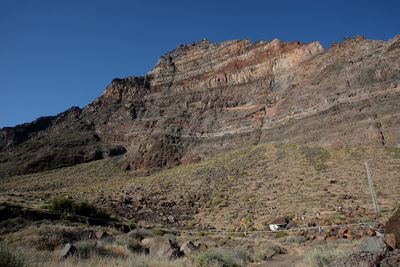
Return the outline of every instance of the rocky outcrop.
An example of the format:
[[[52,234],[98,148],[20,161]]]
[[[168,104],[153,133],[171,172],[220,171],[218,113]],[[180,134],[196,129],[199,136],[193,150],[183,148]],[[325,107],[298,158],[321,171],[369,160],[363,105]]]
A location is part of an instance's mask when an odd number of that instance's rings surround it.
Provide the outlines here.
[[[394,240],[394,246],[395,244],[397,248],[400,248],[400,207],[393,216],[391,216],[385,226],[385,233],[388,234],[392,234],[393,236],[392,240]],[[391,244],[392,246],[390,247],[394,248],[393,244]]]
[[[215,43],[204,40],[186,45],[182,45],[160,57],[155,67],[143,77],[115,78],[101,96],[82,109],[74,108],[54,117],[41,118],[31,123],[0,130],[0,176],[33,172],[60,167],[125,153],[119,162],[123,168],[155,170],[195,161],[232,149],[267,142],[280,142],[339,147],[360,145],[395,146],[400,145],[400,52],[400,35],[388,41],[369,40],[359,36],[332,45],[326,52],[319,43],[283,42],[277,39],[252,43],[246,39]]]
[[[181,255],[181,253],[178,245],[168,238],[164,237],[154,237],[150,238],[146,238],[141,241],[141,245],[144,247],[149,249],[149,255],[155,257],[165,257],[170,258],[175,257]]]

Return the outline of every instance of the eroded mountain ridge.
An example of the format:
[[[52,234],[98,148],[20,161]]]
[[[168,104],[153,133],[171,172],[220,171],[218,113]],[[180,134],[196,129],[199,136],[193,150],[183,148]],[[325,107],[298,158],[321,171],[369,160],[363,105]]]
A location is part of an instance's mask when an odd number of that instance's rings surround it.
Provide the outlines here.
[[[153,170],[196,161],[224,151],[261,143],[276,142],[338,147],[366,145],[379,146],[400,146],[400,35],[386,41],[370,40],[360,36],[349,38],[324,50],[319,42],[304,43],[296,42],[283,42],[277,39],[252,43],[247,40],[237,40],[218,43],[212,43],[206,40],[179,46],[174,50],[160,57],[155,67],[145,76],[114,79],[101,96],[82,109],[74,107],[56,116],[40,118],[30,123],[0,129],[0,176],[34,172],[71,165],[121,154],[120,165],[125,169],[138,169]]]

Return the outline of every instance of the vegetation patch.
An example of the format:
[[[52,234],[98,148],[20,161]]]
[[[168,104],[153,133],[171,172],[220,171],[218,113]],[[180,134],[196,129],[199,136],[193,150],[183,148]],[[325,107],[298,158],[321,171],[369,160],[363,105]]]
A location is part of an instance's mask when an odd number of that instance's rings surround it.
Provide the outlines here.
[[[306,160],[314,166],[315,170],[320,171],[326,168],[325,163],[325,161],[329,159],[330,154],[329,153],[326,149],[318,147],[311,147],[301,146],[297,149],[299,149],[300,153],[304,156]]]
[[[239,232],[230,232],[232,233],[227,233],[227,236],[232,237],[245,237],[245,233]]]
[[[282,238],[288,236],[288,233],[286,232],[280,232],[276,233],[275,237],[278,238]]]
[[[307,239],[307,238],[303,236],[289,235],[290,236],[286,236],[283,241],[286,243],[295,243],[300,244],[304,243]]]
[[[398,147],[385,147],[386,151],[388,151],[394,158],[399,159],[400,159],[400,148]]]
[[[348,252],[346,252],[343,250],[338,249],[326,246],[322,246],[316,248],[305,255],[305,261],[312,266],[319,267],[327,266],[331,264],[338,259],[347,256]]]
[[[35,246],[37,250],[41,250],[52,251],[54,250],[62,244],[59,240],[42,240],[44,241],[39,241]]]
[[[230,266],[235,267],[245,266],[246,262],[250,259],[246,252],[242,251],[236,251],[219,248],[210,248],[191,255],[191,258],[196,265],[201,266],[215,266],[226,267]]]
[[[18,250],[14,249],[8,242],[2,241],[4,242],[0,242],[0,266],[5,267],[24,267],[29,265],[26,262],[26,260]]]
[[[269,243],[265,245],[260,249],[254,252],[254,253],[252,256],[253,261],[255,262],[264,261],[270,259],[275,255],[282,254],[286,254],[287,252],[285,248],[279,246],[272,243]]]
[[[111,219],[112,215],[108,212],[104,210],[98,208],[92,205],[85,201],[77,201],[69,199],[58,198],[54,198],[47,207],[51,211],[60,213],[76,215],[96,218],[107,219]]]

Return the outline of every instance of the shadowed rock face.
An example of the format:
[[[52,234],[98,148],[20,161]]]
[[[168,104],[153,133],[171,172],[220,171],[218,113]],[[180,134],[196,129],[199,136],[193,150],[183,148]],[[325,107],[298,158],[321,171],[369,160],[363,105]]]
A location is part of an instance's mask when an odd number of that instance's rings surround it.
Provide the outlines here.
[[[400,146],[400,35],[388,41],[369,40],[359,36],[332,45],[326,52],[319,43],[282,42],[276,39],[268,42],[262,41],[252,43],[247,40],[236,40],[213,44],[207,40],[179,46],[174,50],[160,57],[155,67],[145,76],[114,79],[101,96],[82,109],[75,107],[53,117],[40,118],[33,122],[0,130],[0,176],[18,173],[27,173],[65,166],[125,153],[120,163],[123,168],[155,170],[195,161],[223,151],[265,142],[280,142],[339,147],[359,145]]]

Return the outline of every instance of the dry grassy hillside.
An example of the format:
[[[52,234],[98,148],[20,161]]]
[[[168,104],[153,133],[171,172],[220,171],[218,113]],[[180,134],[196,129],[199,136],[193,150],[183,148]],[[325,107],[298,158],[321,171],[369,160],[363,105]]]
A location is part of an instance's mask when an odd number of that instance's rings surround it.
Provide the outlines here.
[[[95,204],[112,210],[119,215],[141,223],[152,223],[156,222],[188,228],[246,229],[253,228],[264,229],[266,220],[279,216],[289,216],[298,226],[310,223],[323,224],[386,218],[399,202],[400,192],[400,148],[360,147],[336,150],[297,145],[275,144],[263,144],[219,155],[195,164],[182,165],[150,175],[139,171],[123,171],[116,167],[112,159],[101,160],[41,173],[11,177],[2,180],[0,191],[2,200],[19,202],[25,205],[39,207],[54,196],[70,197],[76,199],[87,199]],[[383,213],[378,216],[374,215],[363,162],[368,160],[374,182],[379,206]]]

